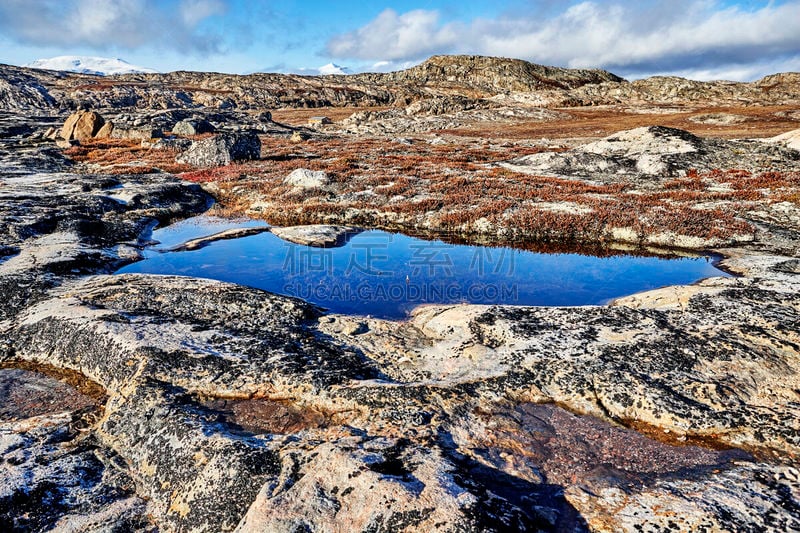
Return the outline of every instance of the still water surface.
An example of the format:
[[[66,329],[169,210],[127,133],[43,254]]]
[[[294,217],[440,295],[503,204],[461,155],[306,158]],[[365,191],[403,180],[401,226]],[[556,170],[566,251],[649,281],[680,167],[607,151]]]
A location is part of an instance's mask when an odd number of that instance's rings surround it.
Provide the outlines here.
[[[707,277],[728,275],[715,267],[710,257],[680,258],[643,257],[626,255],[603,257],[567,253],[549,254],[499,247],[459,245],[373,230],[353,235],[345,245],[335,248],[315,248],[287,242],[268,232],[231,240],[217,241],[195,251],[168,251],[189,239],[210,235],[231,228],[268,226],[258,221],[235,221],[203,216],[188,220],[154,231],[153,239],[160,242],[146,251],[146,259],[123,268],[117,273],[146,273],[194,276],[232,282],[301,298],[334,312],[396,319],[403,318],[417,305],[431,303],[460,303],[560,306],[603,304],[614,298],[668,285],[687,284]]]

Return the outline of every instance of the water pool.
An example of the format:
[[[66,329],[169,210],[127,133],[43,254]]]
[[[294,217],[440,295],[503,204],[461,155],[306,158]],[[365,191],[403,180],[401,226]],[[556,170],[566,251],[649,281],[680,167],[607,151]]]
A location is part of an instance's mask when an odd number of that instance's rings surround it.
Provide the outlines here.
[[[193,251],[169,251],[185,241],[233,228],[269,226],[262,222],[197,217],[155,231],[152,239],[161,242],[146,251],[144,260],[124,267],[117,273],[146,273],[193,276],[237,283],[303,299],[334,312],[396,319],[405,317],[411,309],[421,304],[460,303],[559,306],[602,304],[614,298],[664,286],[691,283],[706,277],[728,275],[717,268],[710,256],[669,258],[620,255],[601,257],[571,253],[540,253],[511,248],[453,244],[374,230],[354,234],[339,248],[317,248],[287,242],[269,232],[216,242]]]

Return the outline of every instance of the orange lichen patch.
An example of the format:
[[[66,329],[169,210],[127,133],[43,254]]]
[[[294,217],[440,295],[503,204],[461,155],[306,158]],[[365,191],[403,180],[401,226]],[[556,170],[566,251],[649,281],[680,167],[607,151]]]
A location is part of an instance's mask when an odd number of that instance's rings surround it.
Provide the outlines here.
[[[180,177],[185,180],[200,183],[209,182],[228,181],[241,178],[246,177],[247,171],[252,169],[252,165],[242,164],[234,164],[226,166],[205,169],[193,170],[181,173]]]
[[[797,190],[800,186],[800,172],[765,172],[757,174],[752,174],[745,171],[729,171],[724,173],[718,172],[712,176],[720,183],[729,185],[736,190],[771,190],[788,189]]]

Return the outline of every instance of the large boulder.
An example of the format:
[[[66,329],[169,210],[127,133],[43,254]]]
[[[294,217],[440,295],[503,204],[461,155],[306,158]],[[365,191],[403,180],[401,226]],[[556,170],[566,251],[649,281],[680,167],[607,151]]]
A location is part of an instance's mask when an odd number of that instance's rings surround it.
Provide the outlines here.
[[[101,115],[92,111],[78,111],[69,116],[65,122],[61,130],[61,137],[66,140],[85,140],[94,138],[104,125],[105,121]]]
[[[796,129],[780,135],[764,140],[764,142],[783,145],[789,148],[800,151],[800,129]]]
[[[588,144],[582,147],[582,151],[608,157],[621,157],[638,158],[643,155],[659,156],[697,152],[702,142],[699,138],[686,131],[662,126],[649,126],[616,133],[603,139]]]
[[[193,142],[191,147],[185,152],[176,158],[176,162],[203,167],[210,167],[228,165],[235,161],[256,159],[260,158],[261,144],[260,140],[256,134],[251,132],[244,133],[226,133],[217,135],[208,139]]]
[[[98,131],[95,135],[95,138],[104,139],[112,137],[113,132],[114,128],[114,123],[108,120]]]
[[[178,122],[172,129],[172,133],[176,135],[189,136],[198,135],[206,133],[211,133],[215,132],[214,126],[206,120],[202,119],[189,119]]]

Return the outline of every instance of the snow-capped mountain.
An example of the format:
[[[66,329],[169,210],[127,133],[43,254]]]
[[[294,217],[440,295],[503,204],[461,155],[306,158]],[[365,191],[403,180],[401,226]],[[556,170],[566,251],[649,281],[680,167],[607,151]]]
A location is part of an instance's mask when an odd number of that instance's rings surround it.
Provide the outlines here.
[[[59,56],[47,59],[39,59],[23,66],[32,68],[64,71],[105,76],[106,75],[138,73],[156,73],[156,70],[133,65],[121,59],[86,56]]]
[[[350,74],[351,70],[347,67],[340,66],[333,63],[329,63],[317,69],[320,75],[343,75]]]

